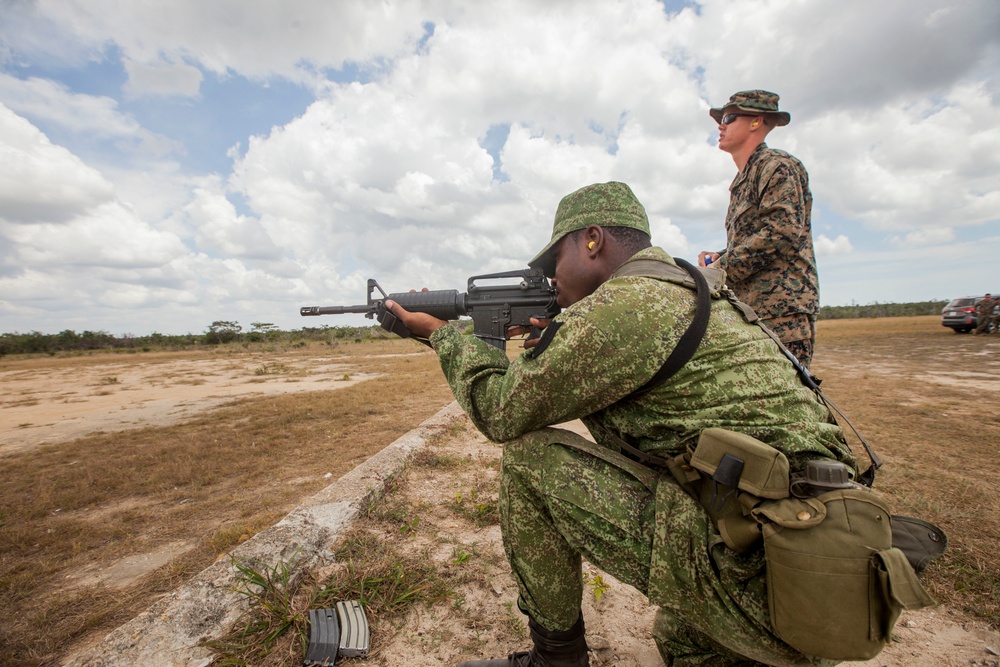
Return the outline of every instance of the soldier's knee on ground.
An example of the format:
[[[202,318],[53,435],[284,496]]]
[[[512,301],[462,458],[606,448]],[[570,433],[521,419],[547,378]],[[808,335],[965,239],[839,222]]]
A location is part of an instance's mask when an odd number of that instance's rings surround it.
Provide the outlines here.
[[[730,651],[704,633],[685,623],[669,609],[659,608],[655,616],[652,634],[661,657],[667,667],[767,667],[762,663],[748,660]]]

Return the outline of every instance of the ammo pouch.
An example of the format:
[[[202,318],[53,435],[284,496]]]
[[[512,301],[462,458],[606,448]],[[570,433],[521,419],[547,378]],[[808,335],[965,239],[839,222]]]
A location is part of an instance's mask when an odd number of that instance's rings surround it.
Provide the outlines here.
[[[876,492],[854,484],[802,499],[789,495],[789,462],[780,451],[747,435],[719,429],[705,429],[689,464],[702,473],[700,499],[728,546],[742,552],[751,549],[763,538],[767,567],[767,589],[772,630],[781,639],[805,655],[836,660],[867,660],[878,654],[889,639],[890,632],[903,609],[918,609],[933,604],[903,552],[894,546],[888,503]]]
[[[789,496],[789,462],[782,452],[748,435],[719,428],[710,428],[702,431],[696,448],[690,458],[690,466],[699,471],[702,475],[698,500],[716,526],[727,546],[742,554],[756,546],[762,535],[758,521],[750,511],[764,499],[781,499]]]

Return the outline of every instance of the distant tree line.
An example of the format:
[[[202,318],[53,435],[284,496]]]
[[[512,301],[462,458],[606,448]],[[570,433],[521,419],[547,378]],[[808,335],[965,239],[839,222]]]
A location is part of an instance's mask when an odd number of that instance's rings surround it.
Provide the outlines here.
[[[897,303],[883,303],[875,302],[863,305],[853,304],[845,306],[822,306],[819,315],[819,319],[844,319],[940,315],[948,301],[925,301],[923,302]]]
[[[113,351],[136,352],[142,351],[191,349],[201,346],[256,343],[305,344],[311,342],[357,341],[393,338],[378,325],[362,326],[332,326],[310,327],[288,331],[279,330],[273,323],[253,322],[247,332],[239,323],[231,321],[214,321],[203,334],[168,335],[157,333],[141,336],[126,334],[118,337],[103,331],[85,331],[78,333],[72,330],[65,330],[56,334],[45,334],[38,332],[0,334],[0,356],[12,354],[53,354],[61,352]],[[939,315],[948,301],[926,301],[913,303],[872,303],[864,305],[822,306],[818,319],[839,319]],[[471,325],[471,321],[463,320],[461,325],[464,329]]]
[[[99,351],[146,352],[156,350],[178,350],[229,344],[272,343],[291,345],[313,342],[356,341],[391,338],[395,337],[377,325],[368,326],[308,327],[296,330],[281,331],[274,324],[254,322],[247,332],[237,322],[217,321],[211,324],[203,334],[170,335],[157,333],[141,336],[129,334],[118,336],[102,331],[85,331],[78,333],[72,330],[65,330],[56,334],[46,334],[39,332],[0,334],[0,356],[15,354],[48,354]]]

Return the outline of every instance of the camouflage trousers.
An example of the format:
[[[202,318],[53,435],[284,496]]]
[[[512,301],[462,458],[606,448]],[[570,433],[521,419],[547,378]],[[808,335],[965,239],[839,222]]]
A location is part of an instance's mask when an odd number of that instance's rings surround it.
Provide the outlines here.
[[[658,649],[668,667],[703,667],[835,665],[834,661],[810,659],[778,639],[770,630],[762,548],[742,557],[725,547],[702,508],[667,475],[663,475],[568,431],[546,427],[505,444],[501,467],[500,511],[505,550],[519,588],[519,608],[548,630],[567,630],[578,619],[583,590],[581,557],[639,591],[660,607],[653,630]]]
[[[813,355],[816,331],[816,316],[805,313],[799,313],[763,320],[764,324],[776,334],[783,344],[799,361],[805,368],[809,368]]]

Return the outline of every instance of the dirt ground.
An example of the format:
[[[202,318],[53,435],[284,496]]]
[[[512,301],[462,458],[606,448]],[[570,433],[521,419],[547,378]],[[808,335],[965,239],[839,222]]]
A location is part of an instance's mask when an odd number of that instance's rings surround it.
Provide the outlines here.
[[[510,605],[518,591],[506,564],[498,525],[479,528],[446,510],[458,495],[485,485],[483,477],[496,477],[501,448],[483,438],[463,415],[461,429],[452,429],[457,435],[432,445],[433,456],[465,460],[472,464],[446,469],[415,467],[399,490],[408,506],[421,508],[420,524],[410,539],[412,549],[423,551],[446,568],[464,567],[453,562],[456,548],[474,553],[476,575],[456,592],[464,599],[459,611],[439,605],[415,614],[390,640],[373,639],[374,653],[368,659],[344,662],[352,666],[375,665],[381,667],[414,666],[425,667],[454,665],[464,660],[502,656],[529,646],[523,618]],[[939,607],[904,613],[896,627],[894,640],[875,660],[841,663],[861,667],[997,667],[1000,648],[1000,633],[947,607]],[[585,562],[585,589],[583,609],[593,667],[663,667],[650,632],[655,611],[640,593]],[[523,639],[509,631],[511,622],[523,627]],[[563,425],[586,436],[582,422]],[[604,580],[600,597],[596,596],[595,575]],[[472,617],[462,610],[474,610]]]
[[[173,423],[210,410],[234,399],[347,387],[375,376],[351,372],[349,380],[339,380],[350,366],[324,358],[296,359],[297,364],[310,366],[310,375],[272,374],[265,363],[248,359],[154,360],[137,364],[132,359],[110,364],[49,367],[30,367],[0,372],[0,454],[80,437],[96,431],[114,431]]]
[[[10,367],[0,372],[0,455],[79,437],[88,433],[173,423],[226,403],[236,397],[343,387],[369,378],[355,373],[347,379],[342,366],[328,358],[316,358],[309,376],[272,375],[252,362],[211,359],[50,369]],[[439,607],[421,611],[390,638],[382,638],[377,651],[363,665],[450,665],[466,659],[500,656],[525,645],[525,639],[511,641],[511,632],[497,632],[495,628],[521,622],[521,617],[510,610],[517,591],[505,565],[498,527],[470,528],[446,512],[433,511],[481,482],[484,474],[491,475],[500,450],[469,426],[433,446],[443,452],[486,463],[439,470],[420,469],[400,490],[412,504],[426,508],[413,548],[425,548],[447,562],[455,545],[468,545],[488,576],[462,590],[465,607],[480,611],[477,623]],[[942,606],[904,615],[897,625],[895,641],[875,660],[855,664],[870,667],[997,667],[1000,654],[1000,633],[955,609]],[[640,594],[587,565],[590,581],[599,574],[607,584],[598,600],[590,588],[585,598],[584,612],[595,665],[652,666],[662,665],[649,634],[653,612]],[[927,369],[921,373],[928,384],[952,385],[973,382],[983,408],[994,409],[1000,386],[994,366],[955,370]],[[927,358],[899,359],[874,347],[866,353],[869,362],[864,367],[865,377],[899,373],[901,363],[922,364]],[[857,365],[857,350],[830,345],[818,349],[817,364],[832,374]],[[164,564],[152,555],[108,565],[105,580],[129,580]],[[989,360],[1000,358],[1000,340],[990,343]],[[963,407],[962,414],[975,413],[976,407]],[[966,346],[972,338],[954,336]]]

